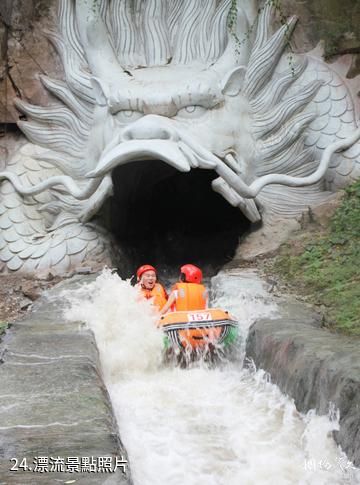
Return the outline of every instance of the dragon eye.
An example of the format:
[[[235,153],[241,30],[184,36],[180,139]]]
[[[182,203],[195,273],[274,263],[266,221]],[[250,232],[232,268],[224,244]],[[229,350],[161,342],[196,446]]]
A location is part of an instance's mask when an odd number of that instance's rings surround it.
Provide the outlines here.
[[[114,116],[118,122],[123,123],[129,123],[137,120],[143,116],[144,115],[142,112],[133,110],[119,110]]]
[[[180,109],[179,109],[176,115],[176,117],[183,118],[195,118],[199,117],[203,115],[207,112],[207,109],[201,106],[197,105],[189,105],[185,107]]]

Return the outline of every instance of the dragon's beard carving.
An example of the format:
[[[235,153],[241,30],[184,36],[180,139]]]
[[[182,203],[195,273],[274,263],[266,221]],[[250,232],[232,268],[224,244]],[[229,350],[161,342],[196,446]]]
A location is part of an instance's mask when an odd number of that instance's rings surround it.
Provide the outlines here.
[[[159,159],[184,173],[194,168],[212,169],[219,175],[211,184],[230,204],[240,209],[250,221],[270,221],[275,217],[294,217],[309,206],[327,197],[324,187],[336,189],[356,177],[359,169],[359,143],[340,155],[332,156],[335,150],[350,148],[360,136],[351,94],[334,66],[328,66],[310,55],[296,56],[290,65],[284,52],[296,21],[294,17],[272,34],[271,27],[273,8],[268,1],[256,19],[256,1],[248,0],[238,6],[238,17],[229,34],[227,18],[231,1],[159,0],[120,0],[92,2],[85,0],[59,0],[60,34],[49,34],[63,60],[66,83],[42,77],[43,84],[60,101],[48,107],[36,107],[18,100],[17,106],[29,119],[18,124],[32,143],[21,149],[0,177],[7,180],[2,186],[0,257],[7,269],[30,271],[49,268],[64,271],[89,259],[103,260],[107,238],[88,223],[112,192],[112,171],[120,165]],[[241,39],[240,55],[237,43]]]

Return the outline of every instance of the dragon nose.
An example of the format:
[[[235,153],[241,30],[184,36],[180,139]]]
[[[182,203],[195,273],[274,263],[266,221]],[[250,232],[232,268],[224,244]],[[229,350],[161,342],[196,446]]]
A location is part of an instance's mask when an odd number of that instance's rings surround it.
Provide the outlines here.
[[[175,134],[172,129],[163,122],[159,116],[153,115],[148,115],[133,123],[124,130],[122,135],[124,140],[151,140],[155,139],[168,140],[175,140]]]

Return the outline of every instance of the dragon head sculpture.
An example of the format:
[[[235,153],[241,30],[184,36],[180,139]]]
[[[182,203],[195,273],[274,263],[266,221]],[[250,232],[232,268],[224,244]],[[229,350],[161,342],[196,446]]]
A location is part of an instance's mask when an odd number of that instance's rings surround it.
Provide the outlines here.
[[[359,151],[356,106],[350,91],[337,69],[308,54],[287,57],[286,52],[297,19],[293,18],[273,32],[271,28],[275,2],[267,0],[259,11],[254,0],[233,1],[229,0],[59,0],[59,33],[48,33],[62,58],[65,75],[65,82],[42,77],[45,87],[58,99],[57,103],[42,108],[17,100],[17,106],[28,118],[18,124],[32,143],[19,150],[5,172],[1,173],[4,199],[0,225],[2,232],[0,258],[7,269],[29,271],[51,267],[62,271],[91,257],[105,253],[105,237],[88,223],[112,192],[112,171],[121,165],[160,160],[185,173],[195,168],[214,170],[218,175],[211,186],[253,222],[279,217],[292,217],[328,195],[323,189],[336,189],[357,176],[359,168]],[[339,149],[348,149],[344,154],[332,155]]]

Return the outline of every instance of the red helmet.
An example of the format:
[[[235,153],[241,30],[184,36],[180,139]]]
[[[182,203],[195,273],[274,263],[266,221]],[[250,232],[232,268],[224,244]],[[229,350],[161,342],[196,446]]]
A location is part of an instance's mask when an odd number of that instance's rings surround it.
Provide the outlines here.
[[[149,271],[155,271],[153,272],[157,273],[156,269],[153,266],[145,264],[147,265],[145,265],[140,266],[137,270],[137,277],[139,281],[141,277],[144,272]]]
[[[201,269],[191,264],[185,264],[187,265],[183,265],[180,269],[181,273],[185,275],[185,281],[191,283],[201,283],[202,279],[202,273]]]

